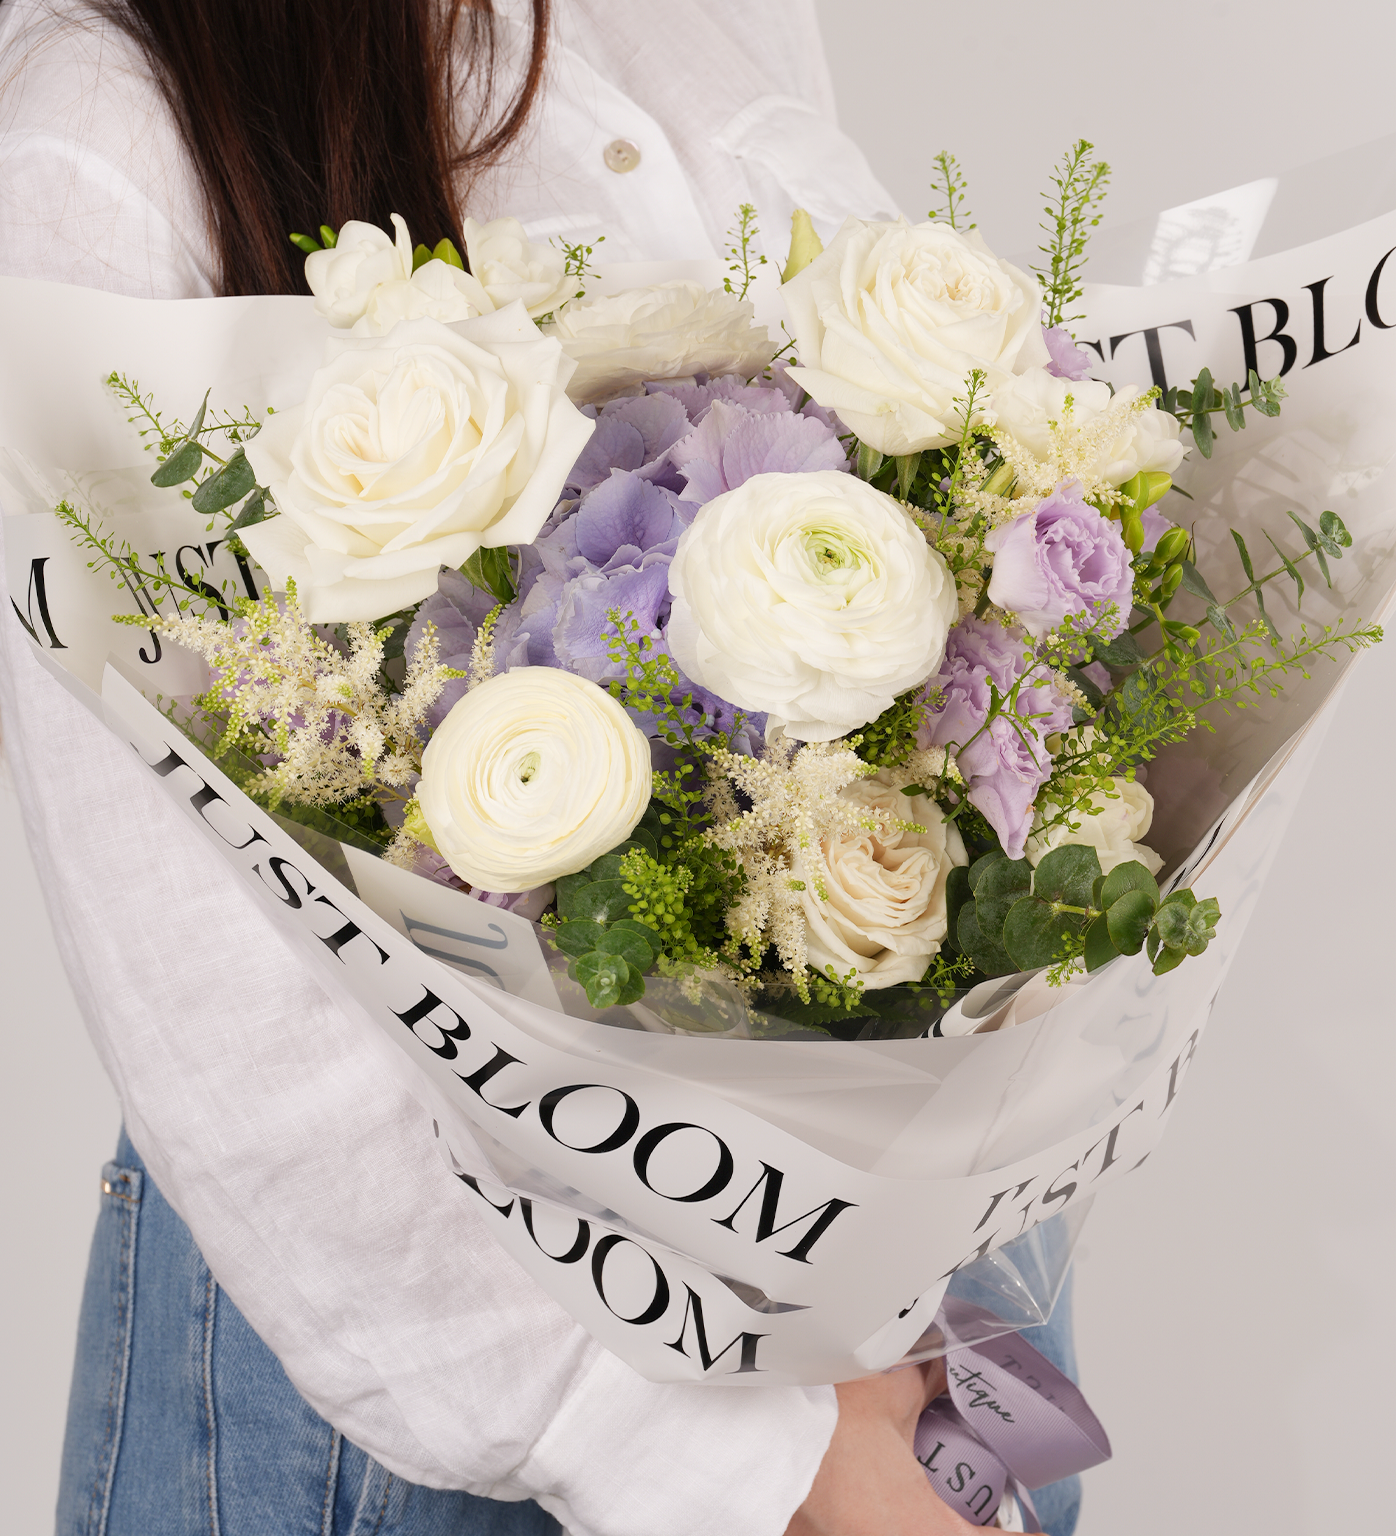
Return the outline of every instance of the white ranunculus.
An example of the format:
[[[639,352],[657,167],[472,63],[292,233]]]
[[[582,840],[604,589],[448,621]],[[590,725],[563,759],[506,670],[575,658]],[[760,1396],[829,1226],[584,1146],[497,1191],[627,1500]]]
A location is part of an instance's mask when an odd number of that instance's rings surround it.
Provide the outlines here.
[[[838,470],[760,475],[706,503],[681,537],[668,576],[674,602],[667,634],[674,656],[691,679],[745,710],[766,713],[795,740],[831,740],[872,721],[902,693],[937,672],[958,608],[956,586],[943,560],[895,499]]]
[[[427,319],[404,322],[385,338],[334,338],[302,404],[272,416],[247,449],[259,482],[270,486],[281,515],[243,530],[244,541],[280,591],[294,578],[307,618],[314,623],[375,619],[422,600],[434,590],[439,566],[459,566],[479,548],[529,542],[538,534],[593,426],[564,392],[572,366],[555,341],[541,336],[520,303],[451,327]]]
[[[557,312],[555,321],[545,328],[579,364],[568,391],[580,404],[601,401],[651,380],[685,378],[702,371],[712,375],[739,374],[748,379],[765,368],[776,352],[764,326],[754,325],[752,304],[720,289],[708,290],[695,281],[677,280],[672,283],[630,290],[608,297],[570,302]]]
[[[975,231],[959,232],[939,223],[869,222],[849,217],[828,247],[781,289],[792,320],[800,366],[789,371],[819,404],[835,412],[866,444],[886,454],[904,455],[947,444],[961,435],[954,401],[963,396],[969,371],[981,368],[991,389],[1023,369],[1050,361],[1040,323],[1040,294],[1034,278],[994,256]]]
[[[580,870],[625,840],[647,810],[651,788],[650,744],[615,699],[602,687],[556,668],[523,667],[499,675],[475,687],[453,706],[426,746],[417,798],[438,851],[463,880],[489,891],[528,890]]]
[[[519,299],[532,317],[536,318],[560,307],[576,292],[573,280],[567,274],[564,254],[551,246],[530,243],[519,220],[507,217],[481,224],[467,217],[463,226],[468,264],[496,308]]]
[[[1042,368],[1032,368],[996,387],[986,419],[995,423],[1038,460],[1046,462],[1051,450],[1051,424],[1064,422],[1068,395],[1072,401],[1072,422],[1078,427],[1085,426],[1112,410],[1120,428],[1104,445],[1092,469],[1095,477],[1117,487],[1141,471],[1174,474],[1184,456],[1179,423],[1173,416],[1156,408],[1127,409],[1143,392],[1138,385],[1123,385],[1112,395],[1108,384],[1093,380],[1073,381],[1055,377]]]
[[[1111,793],[1097,792],[1087,804],[1072,815],[1071,820],[1079,823],[1078,831],[1070,831],[1065,823],[1053,828],[1044,835],[1032,835],[1027,839],[1025,856],[1034,867],[1047,852],[1064,845],[1092,846],[1098,854],[1102,872],[1107,874],[1117,866],[1130,861],[1138,861],[1155,875],[1164,862],[1158,854],[1138,841],[1148,833],[1152,822],[1154,803],[1152,797],[1142,784],[1118,777],[1111,780]]]
[[[947,935],[946,879],[950,868],[969,862],[957,827],[947,823],[935,802],[922,796],[904,796],[885,769],[871,778],[854,781],[839,796],[863,808],[880,829],[849,829],[824,839],[820,847],[829,872],[822,900],[798,852],[792,861],[792,874],[806,883],[800,899],[806,922],[808,965],[843,978],[854,968],[868,990],[920,980]],[[898,829],[897,822],[916,822],[921,831]]]

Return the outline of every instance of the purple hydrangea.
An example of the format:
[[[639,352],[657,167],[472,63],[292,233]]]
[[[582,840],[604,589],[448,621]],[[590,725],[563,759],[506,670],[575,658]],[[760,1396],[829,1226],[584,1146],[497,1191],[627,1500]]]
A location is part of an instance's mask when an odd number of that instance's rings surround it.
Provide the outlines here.
[[[845,450],[832,429],[815,418],[793,414],[788,410],[754,412],[738,401],[715,399],[697,427],[671,447],[670,456],[685,481],[684,497],[698,506],[760,474],[849,469]]]
[[[995,556],[988,594],[993,603],[1017,616],[1028,631],[1039,639],[1059,627],[1068,616],[1087,614],[1093,619],[1114,603],[1118,617],[1104,632],[1111,639],[1128,622],[1133,582],[1131,554],[1116,523],[1104,517],[1084,500],[1080,484],[1066,481],[1037,508],[995,528],[984,544]]]
[[[1095,360],[1084,347],[1078,347],[1069,331],[1063,326],[1047,327],[1043,326],[1043,339],[1051,356],[1045,370],[1055,377],[1078,381],[1088,378]]]
[[[1051,771],[1051,759],[1044,738],[1073,724],[1070,704],[1058,693],[1045,671],[1034,671],[1031,642],[1024,631],[969,617],[962,619],[950,632],[940,673],[930,682],[941,698],[921,728],[919,745],[950,747],[966,784],[968,798],[993,828],[1009,858],[1021,858],[1033,819],[1035,797]],[[1003,697],[1026,675],[1015,701],[1013,720],[1001,714],[990,720],[990,682]]]

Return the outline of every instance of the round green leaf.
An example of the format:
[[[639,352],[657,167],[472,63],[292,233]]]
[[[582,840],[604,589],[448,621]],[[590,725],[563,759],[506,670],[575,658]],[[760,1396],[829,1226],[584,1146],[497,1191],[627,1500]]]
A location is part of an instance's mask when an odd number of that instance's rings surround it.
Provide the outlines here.
[[[255,488],[256,481],[255,472],[240,445],[224,465],[200,485],[193,494],[192,507],[197,512],[205,514],[220,511],[240,500]]]
[[[649,947],[649,958],[641,964],[641,969],[648,969],[662,952],[662,942],[658,933],[646,924],[636,918],[624,917],[613,923],[611,931],[625,930],[634,934]]]
[[[187,441],[168,457],[151,476],[151,484],[163,488],[172,487],[188,481],[197,471],[202,463],[203,451],[197,442]]]
[[[1003,948],[987,939],[981,932],[978,921],[975,902],[969,901],[960,909],[957,926],[957,937],[960,948],[986,977],[1009,974],[1017,969]]]
[[[604,932],[600,924],[590,921],[565,921],[550,934],[553,941],[562,952],[574,958],[579,958],[597,948],[598,941]]]
[[[582,984],[593,1007],[604,1009],[619,1004],[622,994],[630,987],[630,967],[623,956],[594,951],[579,958],[575,963],[577,980]]]
[[[1104,919],[1112,943],[1122,954],[1137,954],[1142,947],[1155,911],[1154,902],[1146,891],[1137,889],[1124,892],[1110,905]]]
[[[994,864],[1007,858],[1001,849],[995,849],[983,855],[970,864],[968,871],[968,878],[971,891],[977,894],[978,884],[984,873]]]
[[[1090,906],[1094,883],[1101,873],[1099,858],[1095,849],[1086,845],[1068,844],[1049,851],[1038,863],[1033,882],[1033,894],[1041,899],[1082,907]]]
[[[623,956],[641,974],[653,963],[653,951],[647,939],[634,931],[617,925],[603,932],[596,941],[596,949],[603,954]]]
[[[946,886],[947,926],[950,939],[958,944],[958,920],[960,912],[966,903],[973,899],[969,881],[969,871],[967,867],[958,865],[951,868],[947,875]]]
[[[981,933],[994,944],[1001,945],[1004,921],[1015,902],[1028,895],[1032,888],[1033,869],[1026,859],[1008,860],[1005,856],[984,871],[975,890],[977,917]]]
[[[1073,914],[1055,912],[1049,902],[1033,897],[1027,897],[1018,901],[1010,910],[1004,925],[1003,940],[1004,948],[1018,970],[1035,970],[1052,964],[1061,958],[1068,942],[1080,933],[1083,919]]]
[[[1153,964],[1153,974],[1161,976],[1181,964],[1186,957],[1186,950],[1164,947],[1159,952]]]
[[[1102,915],[1091,922],[1086,932],[1084,957],[1088,972],[1092,972],[1101,968],[1117,957],[1119,953],[1111,940],[1105,916]]]
[[[599,923],[608,924],[629,915],[630,898],[623,889],[623,883],[618,879],[591,882],[570,894],[566,916],[570,919],[589,919]]]
[[[1141,891],[1150,897],[1151,910],[1157,907],[1160,899],[1159,889],[1154,878],[1143,864],[1135,860],[1131,860],[1115,867],[1096,888],[1096,906],[1108,909],[1128,891]]]

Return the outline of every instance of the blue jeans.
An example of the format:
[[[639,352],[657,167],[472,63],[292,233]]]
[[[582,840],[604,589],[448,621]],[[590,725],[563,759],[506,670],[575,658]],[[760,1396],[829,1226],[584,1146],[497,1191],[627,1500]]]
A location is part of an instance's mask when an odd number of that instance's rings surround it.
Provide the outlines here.
[[[82,1304],[58,1499],[56,1536],[560,1536],[561,1526],[533,1502],[503,1502],[409,1484],[346,1440],[303,1401],[274,1356],[214,1281],[187,1227],[163,1198],[123,1131],[115,1162],[104,1166],[102,1200]]]

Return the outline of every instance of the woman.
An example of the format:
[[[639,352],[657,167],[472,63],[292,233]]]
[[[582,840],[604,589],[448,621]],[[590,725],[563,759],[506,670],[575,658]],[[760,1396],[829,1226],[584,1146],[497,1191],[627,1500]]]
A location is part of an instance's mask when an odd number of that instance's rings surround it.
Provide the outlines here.
[[[916,1417],[944,1377],[930,1366],[844,1387],[696,1391],[652,1386],[605,1353],[497,1247],[432,1154],[418,1107],[124,752],[44,675],[5,625],[4,730],[57,937],[130,1131],[103,1176],[103,1206],[84,1305],[60,1500],[59,1531],[131,1536],[289,1531],[516,1536],[559,1528],[601,1536],[927,1534],[971,1529],[933,1496],[909,1448]],[[288,231],[401,213],[419,238],[461,240],[461,217],[519,216],[533,238],[605,239],[608,258],[667,260],[716,255],[736,205],[757,202],[777,256],[795,204],[830,228],[846,213],[886,217],[892,203],[837,128],[810,5],[573,0],[512,15],[443,0],[70,0],[11,0],[0,19],[0,271],[160,299],[305,290]]]

